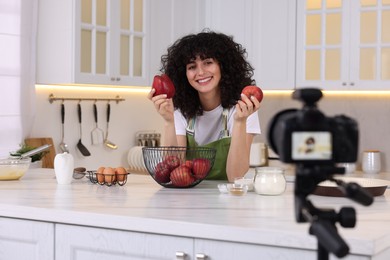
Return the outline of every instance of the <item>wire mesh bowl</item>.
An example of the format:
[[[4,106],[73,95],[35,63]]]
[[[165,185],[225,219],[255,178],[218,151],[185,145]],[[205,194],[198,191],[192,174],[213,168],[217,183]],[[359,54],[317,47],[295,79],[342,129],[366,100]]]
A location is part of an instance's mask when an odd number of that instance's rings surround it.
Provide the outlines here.
[[[87,171],[87,176],[90,181],[95,184],[110,186],[117,185],[122,186],[126,184],[127,182],[127,177],[129,173],[121,174],[107,174],[99,173],[96,171]]]
[[[158,184],[164,187],[171,188],[190,188],[197,185],[208,176],[209,173],[214,164],[216,152],[215,148],[207,148],[203,147],[191,148],[172,146],[164,146],[162,147],[143,147],[142,149],[144,162],[148,172]]]

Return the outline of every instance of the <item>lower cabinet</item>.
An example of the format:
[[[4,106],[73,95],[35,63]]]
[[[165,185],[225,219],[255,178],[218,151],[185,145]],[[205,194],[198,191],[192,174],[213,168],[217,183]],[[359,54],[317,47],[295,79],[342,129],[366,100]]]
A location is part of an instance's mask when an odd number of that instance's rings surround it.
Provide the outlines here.
[[[23,220],[8,218],[4,218],[0,217],[0,259],[9,260],[54,260],[54,224],[42,222]]]
[[[269,259],[314,259],[315,255],[315,251],[300,250],[294,249],[273,247],[250,244],[228,242],[204,239],[196,239],[192,238],[133,232],[67,225],[58,224],[56,227],[56,260],[84,260],[88,259],[99,260],[150,259],[157,260],[168,259],[199,260],[208,259],[206,260]]]
[[[193,238],[188,238],[178,237],[134,232],[85,227],[58,224],[56,227],[56,260],[93,260],[109,260],[149,259],[157,260],[174,259],[192,259],[193,251]]]

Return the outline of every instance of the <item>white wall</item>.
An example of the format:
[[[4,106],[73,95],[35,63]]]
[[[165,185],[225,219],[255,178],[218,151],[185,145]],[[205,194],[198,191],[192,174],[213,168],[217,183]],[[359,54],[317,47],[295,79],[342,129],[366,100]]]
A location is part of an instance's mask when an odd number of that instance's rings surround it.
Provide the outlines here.
[[[20,0],[6,1],[8,0],[0,0],[0,93],[0,157],[4,157],[8,156],[10,151],[16,150],[23,141],[25,136],[29,134],[33,120],[35,108],[35,94],[34,90],[35,74],[35,44],[37,4],[37,0],[26,1]]]

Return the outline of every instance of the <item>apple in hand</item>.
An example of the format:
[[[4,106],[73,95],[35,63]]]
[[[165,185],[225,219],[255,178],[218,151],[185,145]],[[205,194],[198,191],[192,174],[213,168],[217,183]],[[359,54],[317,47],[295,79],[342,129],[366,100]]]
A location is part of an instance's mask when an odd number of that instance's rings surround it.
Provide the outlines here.
[[[178,187],[186,187],[192,184],[195,180],[195,179],[192,175],[190,168],[184,165],[181,165],[173,170],[170,175],[170,177],[172,184]]]
[[[248,98],[252,98],[250,97],[253,96],[260,102],[261,102],[263,98],[263,94],[262,90],[259,87],[252,85],[248,86],[246,86],[242,91],[242,93],[246,95]]]
[[[164,94],[168,95],[167,96],[167,98],[171,98],[174,96],[175,92],[175,88],[173,83],[169,77],[165,74],[161,74],[163,75],[155,75],[154,78],[152,86],[155,90],[155,92],[153,96]]]
[[[205,178],[211,167],[211,164],[209,160],[207,159],[201,158],[197,158],[199,159],[194,159],[192,162],[192,172],[196,179],[201,179]]]
[[[162,183],[166,183],[170,181],[170,176],[171,170],[168,165],[164,162],[161,162],[156,165],[155,173],[154,177],[157,182]]]

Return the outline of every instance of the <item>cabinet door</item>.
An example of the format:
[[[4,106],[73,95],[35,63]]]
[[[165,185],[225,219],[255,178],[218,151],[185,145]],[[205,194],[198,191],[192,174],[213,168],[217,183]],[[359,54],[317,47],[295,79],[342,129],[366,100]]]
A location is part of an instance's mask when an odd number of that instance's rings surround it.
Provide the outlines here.
[[[276,247],[241,243],[234,243],[230,242],[199,239],[195,239],[194,247],[195,255],[195,259],[222,260],[251,259],[289,259],[294,260],[299,259],[303,260],[306,259],[310,260],[315,259],[316,253],[315,251],[306,250],[300,249]]]
[[[360,1],[351,1],[351,60],[350,64],[351,68],[351,73],[350,84],[358,89],[375,90],[390,89],[390,0],[362,0]]]
[[[329,90],[374,90],[389,89],[390,75],[390,6],[389,0],[335,1],[298,0],[297,13],[297,87],[316,86]]]
[[[150,74],[151,82],[154,75],[160,73],[159,70],[161,66],[161,56],[167,53],[167,48],[171,45],[178,39],[185,35],[200,32],[205,26],[205,17],[204,19],[205,7],[204,0],[159,0],[150,2],[150,64]]]
[[[183,238],[152,234],[123,231],[95,228],[65,225],[59,224],[56,227],[56,251],[55,260],[82,259],[107,260],[144,259],[175,259],[176,255],[183,253],[188,256],[193,255],[193,239],[189,238]],[[192,258],[183,258],[187,260]]]
[[[110,62],[111,58],[110,54],[110,46],[114,32],[113,26],[115,25],[110,19],[110,10],[109,1],[82,0],[74,2],[75,6],[74,12],[75,12],[74,20],[75,28],[75,56],[74,60],[75,78],[75,83],[84,83],[107,84],[109,83],[111,71],[110,66]]]
[[[307,86],[320,87],[324,89],[347,89],[349,84],[349,44],[349,3],[352,1],[322,1],[298,0],[297,9],[297,70],[296,68],[297,87],[305,87]]]
[[[216,0],[206,2],[205,16],[206,22],[206,26],[214,30],[233,36],[236,42],[242,44],[247,51],[248,56],[248,60],[255,69],[255,78],[258,85],[265,89],[293,89],[295,84],[295,16],[296,0],[275,0],[271,1],[263,0],[246,0],[242,1],[232,0]]]
[[[0,245],[1,259],[24,260],[29,260],[33,259],[40,260],[50,260],[54,259],[54,224],[32,221],[4,218],[0,218],[0,228],[1,232],[0,239]]]

